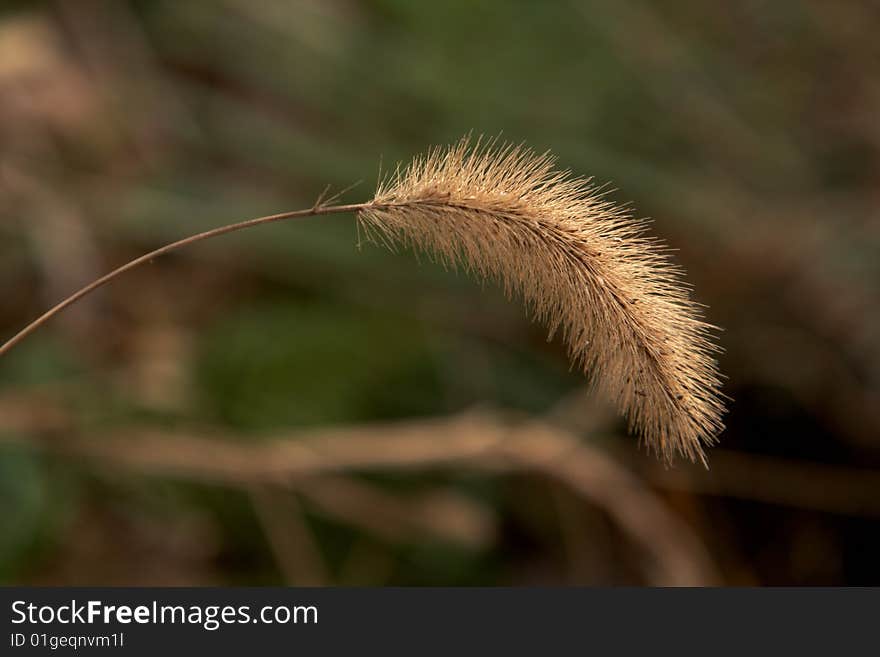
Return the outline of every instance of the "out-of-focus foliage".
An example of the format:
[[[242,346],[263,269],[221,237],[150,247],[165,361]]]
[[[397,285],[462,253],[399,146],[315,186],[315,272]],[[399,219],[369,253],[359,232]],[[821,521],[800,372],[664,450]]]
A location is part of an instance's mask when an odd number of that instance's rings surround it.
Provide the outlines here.
[[[682,466],[666,473],[634,445],[618,418],[584,392],[560,345],[500,293],[426,261],[361,244],[351,217],[326,217],[270,226],[205,243],[136,271],[77,307],[0,361],[0,437],[13,445],[0,445],[0,578],[14,583],[328,583],[380,584],[631,583],[648,581],[642,555],[605,507],[542,474],[484,472],[454,465],[333,473],[341,480],[307,478],[267,491],[155,471],[120,470],[64,453],[64,442],[76,437],[213,436],[254,446],[294,431],[454,415],[479,406],[555,425],[621,461],[645,490],[695,533],[723,583],[878,583],[880,488],[880,123],[880,13],[875,3],[604,0],[473,2],[219,0],[212,2],[90,0],[8,4],[0,16],[0,328],[9,335],[54,301],[113,266],[158,244],[225,222],[310,205],[328,183],[338,190],[363,179],[344,199],[369,198],[380,169],[473,130],[556,152],[562,166],[613,184],[612,197],[655,219],[653,230],[672,244],[712,322],[724,327],[722,364],[734,402],[709,474]]]

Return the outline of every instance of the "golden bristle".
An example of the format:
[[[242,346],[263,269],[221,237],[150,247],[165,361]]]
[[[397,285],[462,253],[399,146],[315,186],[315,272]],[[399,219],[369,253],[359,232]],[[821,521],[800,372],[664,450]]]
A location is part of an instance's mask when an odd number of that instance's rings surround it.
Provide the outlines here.
[[[562,333],[571,356],[597,386],[613,399],[648,446],[669,460],[677,452],[693,460],[704,460],[703,450],[723,427],[720,376],[712,354],[718,350],[709,339],[712,327],[701,320],[697,305],[691,300],[679,269],[671,264],[661,244],[645,235],[645,224],[604,198],[591,182],[554,169],[554,158],[548,154],[539,155],[523,147],[473,144],[467,138],[448,148],[435,149],[381,183],[373,201],[359,211],[358,217],[368,237],[388,243],[412,244],[451,266],[461,266],[483,278],[499,282],[508,294],[520,296],[539,321]]]

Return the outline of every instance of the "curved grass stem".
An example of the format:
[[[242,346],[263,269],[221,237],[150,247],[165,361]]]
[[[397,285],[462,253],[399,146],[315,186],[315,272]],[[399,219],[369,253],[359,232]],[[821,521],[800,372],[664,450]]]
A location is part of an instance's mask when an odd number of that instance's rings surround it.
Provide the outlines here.
[[[309,209],[287,212],[255,218],[223,226],[190,236],[165,245],[130,261],[78,290],[48,310],[0,346],[0,358],[57,314],[99,288],[109,283],[121,275],[160,256],[194,243],[256,226],[289,219],[359,211],[371,205],[371,202],[342,205],[323,205],[318,202]]]

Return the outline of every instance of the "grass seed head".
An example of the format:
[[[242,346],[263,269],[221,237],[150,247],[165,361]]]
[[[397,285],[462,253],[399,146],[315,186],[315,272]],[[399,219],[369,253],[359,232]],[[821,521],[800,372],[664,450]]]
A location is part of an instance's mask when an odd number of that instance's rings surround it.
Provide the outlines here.
[[[704,460],[703,447],[716,439],[724,410],[711,327],[703,321],[678,268],[671,264],[663,245],[646,235],[644,223],[607,199],[592,182],[555,169],[552,155],[535,153],[523,147],[465,139],[447,148],[435,148],[381,182],[373,201],[359,212],[359,220],[368,238],[388,245],[405,244],[426,252],[446,264],[499,283],[509,295],[520,296],[536,318],[563,336],[572,360],[583,369],[593,383],[614,400],[647,446],[668,460],[677,453],[694,460]]]

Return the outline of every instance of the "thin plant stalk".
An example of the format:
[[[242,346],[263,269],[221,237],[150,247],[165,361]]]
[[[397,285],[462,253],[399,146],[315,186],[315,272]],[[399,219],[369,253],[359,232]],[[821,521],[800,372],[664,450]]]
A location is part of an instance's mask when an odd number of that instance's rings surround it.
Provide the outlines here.
[[[121,275],[160,256],[198,242],[230,233],[265,224],[291,219],[342,213],[357,212],[369,206],[368,203],[340,205],[325,205],[317,204],[309,209],[286,212],[251,219],[226,225],[187,237],[165,245],[141,256],[123,265],[83,287],[48,310],[0,346],[0,358],[56,315],[89,294],[109,283]]]

